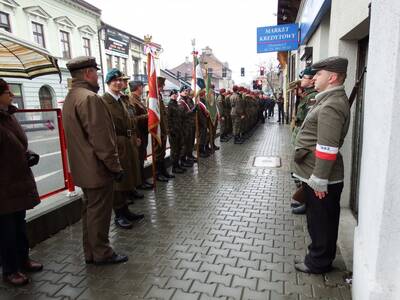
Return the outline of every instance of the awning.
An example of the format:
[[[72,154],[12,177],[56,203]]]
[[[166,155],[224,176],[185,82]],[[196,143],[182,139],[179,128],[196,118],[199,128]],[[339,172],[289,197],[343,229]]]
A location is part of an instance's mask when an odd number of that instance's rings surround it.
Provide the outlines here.
[[[59,74],[61,83],[61,73],[56,58],[51,55],[46,49],[41,48],[19,38],[18,38],[11,34],[1,30],[0,33],[0,77],[6,77],[19,78],[32,79],[39,76],[51,74]]]

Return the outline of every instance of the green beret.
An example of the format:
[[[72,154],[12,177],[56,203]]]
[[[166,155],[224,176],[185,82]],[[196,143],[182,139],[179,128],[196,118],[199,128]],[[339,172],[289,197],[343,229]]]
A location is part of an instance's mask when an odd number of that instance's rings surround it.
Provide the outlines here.
[[[70,72],[82,69],[89,68],[95,68],[98,70],[99,70],[95,57],[87,56],[82,56],[74,58],[67,62],[66,66]]]
[[[313,76],[315,75],[317,71],[312,69],[311,67],[307,67],[302,71],[300,72],[299,77],[302,78],[303,78],[304,75]]]
[[[110,69],[106,75],[106,76],[105,80],[108,85],[113,79],[119,78],[123,76],[122,72],[116,68],[111,68],[113,69]]]
[[[319,61],[315,63],[312,65],[312,69],[317,71],[320,70],[324,70],[333,72],[338,73],[347,73],[348,59],[343,57],[335,56],[334,57],[330,57]]]

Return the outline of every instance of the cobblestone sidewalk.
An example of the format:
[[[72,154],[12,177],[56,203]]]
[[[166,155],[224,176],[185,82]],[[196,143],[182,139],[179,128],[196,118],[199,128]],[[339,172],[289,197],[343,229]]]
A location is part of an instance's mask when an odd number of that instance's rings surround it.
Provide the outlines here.
[[[131,207],[135,211],[143,211],[147,217],[145,221],[136,225],[133,230],[123,231],[112,226],[110,234],[112,242],[117,251],[128,254],[130,259],[126,264],[102,267],[86,266],[83,262],[80,222],[66,229],[32,249],[32,257],[45,263],[45,270],[33,276],[33,283],[21,289],[12,289],[0,283],[0,299],[172,299],[294,299],[298,300],[313,299],[351,299],[350,287],[343,283],[344,265],[339,255],[335,264],[338,269],[327,275],[305,275],[294,271],[293,258],[304,256],[308,242],[305,217],[291,215],[289,206],[291,194],[295,187],[289,175],[290,153],[290,136],[285,126],[267,122],[264,126],[260,126],[249,140],[244,145],[223,144],[221,150],[211,157],[200,161],[200,165],[164,185],[159,183],[157,193],[147,192],[145,200],[139,200]],[[282,163],[280,168],[255,168],[253,163],[255,156],[280,156]]]

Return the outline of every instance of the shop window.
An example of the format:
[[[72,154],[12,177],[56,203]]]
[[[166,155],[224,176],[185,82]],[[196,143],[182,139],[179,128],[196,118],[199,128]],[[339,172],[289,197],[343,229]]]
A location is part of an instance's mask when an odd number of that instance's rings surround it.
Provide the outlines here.
[[[44,48],[46,47],[45,43],[45,39],[44,34],[43,25],[35,22],[32,22],[33,33],[34,41],[40,46]]]
[[[127,74],[127,59],[125,58],[121,58],[121,70],[120,68],[121,72],[123,72],[126,76]]]
[[[133,62],[133,73],[134,75],[138,75],[139,73],[139,63],[138,59],[134,58],[132,58]]]
[[[46,86],[42,86],[39,90],[39,95],[40,105],[41,109],[49,109],[53,108],[53,92],[50,87]]]
[[[70,39],[70,35],[69,33],[64,31],[60,31],[61,37],[61,43],[62,57],[65,59],[70,59],[71,57]]]
[[[85,56],[91,56],[91,46],[90,39],[88,38],[83,38],[83,45]]]
[[[11,28],[9,14],[8,14],[4,12],[0,11],[0,28],[5,30],[6,31],[11,32]]]
[[[121,64],[120,57],[116,56],[114,56],[114,67],[118,69],[119,70],[120,70]]]

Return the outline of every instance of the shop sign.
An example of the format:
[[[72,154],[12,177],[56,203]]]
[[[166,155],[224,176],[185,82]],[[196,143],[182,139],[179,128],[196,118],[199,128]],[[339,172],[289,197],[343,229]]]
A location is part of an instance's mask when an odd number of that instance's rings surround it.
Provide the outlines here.
[[[119,56],[126,58],[128,58],[130,43],[130,37],[116,30],[108,28],[106,28],[105,41],[105,47],[106,51],[104,51],[108,54]]]
[[[296,50],[298,47],[298,24],[285,24],[281,25],[265,27],[257,27],[257,53],[275,52],[284,51]]]

